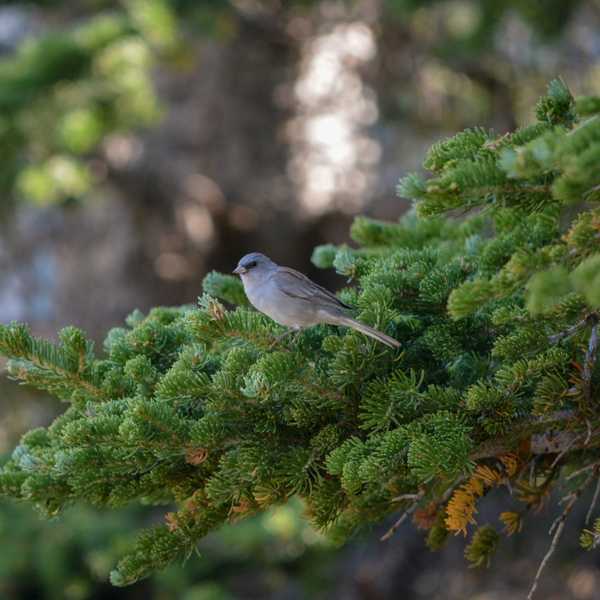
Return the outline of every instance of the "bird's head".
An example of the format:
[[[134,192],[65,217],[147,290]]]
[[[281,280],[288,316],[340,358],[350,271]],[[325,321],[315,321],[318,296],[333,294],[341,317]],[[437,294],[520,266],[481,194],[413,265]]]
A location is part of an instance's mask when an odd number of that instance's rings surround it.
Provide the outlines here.
[[[253,252],[242,257],[239,261],[237,266],[233,271],[234,274],[238,274],[244,279],[257,278],[264,275],[277,266],[273,261],[263,254],[257,252]]]

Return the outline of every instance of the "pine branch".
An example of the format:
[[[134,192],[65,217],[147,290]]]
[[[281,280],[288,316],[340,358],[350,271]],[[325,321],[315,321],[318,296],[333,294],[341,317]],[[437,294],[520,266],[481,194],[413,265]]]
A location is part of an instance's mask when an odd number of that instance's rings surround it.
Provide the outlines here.
[[[38,356],[30,355],[23,358],[32,364],[31,365],[47,371],[54,372],[75,388],[79,388],[85,391],[89,396],[98,400],[106,400],[106,393],[99,387],[87,379],[82,377],[81,373],[74,373]],[[16,379],[27,381],[29,373],[27,368],[13,365],[10,369],[10,375]]]
[[[60,385],[84,391],[88,397],[98,400],[106,400],[106,393],[95,382],[89,374],[94,360],[92,354],[92,344],[85,339],[82,332],[74,328],[65,328],[59,333],[63,343],[58,345],[31,336],[26,326],[14,323],[8,326],[0,325],[0,351],[13,361],[9,365],[9,372],[12,377],[42,388],[56,389]]]
[[[387,539],[429,498],[431,502],[417,520],[429,524],[427,512],[438,511],[428,542],[438,549],[451,532],[467,532],[482,497],[494,487],[506,486],[515,500],[539,508],[565,472],[587,479],[597,474],[600,455],[600,417],[594,402],[598,338],[600,209],[581,204],[582,195],[596,188],[600,162],[600,120],[583,121],[563,81],[555,80],[537,106],[538,123],[499,138],[481,128],[468,130],[433,146],[424,162],[432,177],[408,176],[399,187],[417,200],[417,209],[393,224],[359,217],[351,230],[358,247],[323,245],[312,256],[318,266],[335,269],[352,280],[341,296],[358,309],[358,319],[394,334],[402,343],[403,353],[393,358],[356,334],[322,325],[304,330],[292,342],[277,340],[282,327],[249,307],[239,279],[215,273],[206,276],[199,307],[156,308],[146,316],[137,311],[105,337],[105,356],[97,359],[83,333],[70,327],[61,333],[59,345],[32,338],[24,326],[0,327],[0,352],[14,359],[12,375],[73,404],[51,426],[27,433],[0,472],[0,492],[32,502],[51,514],[76,500],[111,507],[142,501],[179,501],[181,509],[165,516],[166,525],[146,533],[113,575],[115,585],[129,584],[193,550],[199,539],[229,520],[236,520],[300,494],[314,524],[341,542],[367,523],[386,518],[400,503],[405,510],[382,538]],[[488,563],[500,534],[490,527],[480,527],[465,556],[477,566]],[[538,571],[534,586],[555,549],[578,491],[555,523],[551,547]],[[422,220],[418,215],[468,211],[485,201],[487,209],[460,224],[448,216]],[[504,514],[510,531],[517,531],[527,510]],[[585,533],[584,548],[596,545],[597,531]],[[583,102],[587,114],[596,113],[600,99]],[[600,494],[598,486],[588,512],[589,521]],[[587,349],[580,343],[589,325]],[[216,297],[238,307],[228,310]]]

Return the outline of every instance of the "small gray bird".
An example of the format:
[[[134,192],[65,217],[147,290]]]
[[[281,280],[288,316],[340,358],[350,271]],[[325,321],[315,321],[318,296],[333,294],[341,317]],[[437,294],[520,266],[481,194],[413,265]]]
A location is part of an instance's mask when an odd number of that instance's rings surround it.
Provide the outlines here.
[[[253,252],[242,257],[233,273],[240,275],[246,295],[254,307],[278,323],[297,331],[321,323],[346,326],[352,328],[393,348],[400,348],[400,343],[391,337],[351,318],[347,313],[351,307],[342,302],[332,293],[312,281],[300,272],[290,268],[279,266],[262,253]]]

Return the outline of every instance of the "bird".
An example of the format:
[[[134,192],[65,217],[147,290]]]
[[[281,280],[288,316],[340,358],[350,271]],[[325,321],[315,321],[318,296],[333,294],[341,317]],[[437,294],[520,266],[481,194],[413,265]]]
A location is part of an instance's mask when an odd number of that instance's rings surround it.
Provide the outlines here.
[[[280,266],[262,253],[254,252],[242,256],[232,273],[240,276],[247,298],[253,306],[279,324],[297,331],[322,323],[350,327],[392,348],[398,348],[402,345],[395,339],[371,327],[352,318],[348,314],[352,307],[346,304],[330,291],[312,281],[305,275],[291,268]]]

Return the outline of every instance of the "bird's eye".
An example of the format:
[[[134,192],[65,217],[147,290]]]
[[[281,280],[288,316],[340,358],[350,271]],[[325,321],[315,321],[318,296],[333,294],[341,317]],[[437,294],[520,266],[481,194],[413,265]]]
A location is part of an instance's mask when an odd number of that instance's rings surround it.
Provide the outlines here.
[[[257,262],[256,261],[252,261],[248,263],[245,266],[246,269],[250,269],[256,266],[257,264]]]

